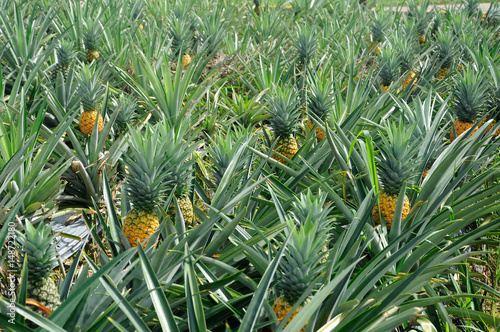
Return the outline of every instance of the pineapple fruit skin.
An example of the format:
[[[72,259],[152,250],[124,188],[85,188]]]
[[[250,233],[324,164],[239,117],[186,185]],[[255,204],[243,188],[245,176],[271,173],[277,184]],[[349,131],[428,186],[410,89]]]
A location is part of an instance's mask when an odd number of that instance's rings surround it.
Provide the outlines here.
[[[159,226],[159,218],[156,214],[151,211],[146,211],[134,209],[128,212],[124,220],[123,227],[123,232],[126,236],[130,243],[132,247],[137,247],[137,240],[142,243],[154,233]]]
[[[449,68],[440,68],[436,73],[435,77],[436,77],[437,80],[442,80],[448,73],[449,72]]]
[[[316,127],[315,131],[316,137],[319,143],[320,142],[326,138],[326,134],[321,128],[317,127]],[[306,121],[306,126],[308,127],[310,131],[312,131],[315,125],[313,121],[309,120]]]
[[[381,191],[379,196],[380,208],[380,213],[384,218],[387,227],[389,230],[392,225],[395,213],[396,206],[398,195],[396,194],[391,194]],[[404,220],[407,216],[409,214],[410,208],[409,198],[405,194],[403,207],[402,212],[401,220]],[[374,220],[376,225],[380,225],[381,221],[379,215],[379,208],[377,203],[372,211],[372,216]]]
[[[282,155],[290,159],[292,159],[294,155],[298,152],[299,148],[296,139],[291,135],[287,137],[281,137],[278,139],[276,151],[277,152]],[[272,158],[286,165],[287,163],[282,157],[277,154],[273,154]]]
[[[193,226],[191,227],[197,226],[197,223],[195,223],[193,206],[191,201],[189,197],[187,196],[183,196],[179,199],[178,200],[178,204],[183,217],[185,222],[186,227]],[[167,214],[172,221],[175,221],[175,215],[176,213],[174,204],[171,204]]]
[[[51,311],[55,311],[61,304],[60,299],[60,295],[56,284],[51,275],[45,279],[40,280],[34,283],[28,283],[28,293],[30,298],[39,302]]]
[[[99,133],[103,129],[104,123],[102,115],[98,114],[97,110],[92,110],[94,111],[86,111],[81,114],[79,121],[79,127],[83,134],[86,135],[90,135],[92,132],[97,117],[98,123],[98,131]]]
[[[471,128],[476,124],[474,123],[469,122],[465,122],[458,120],[453,122],[456,130],[457,136],[458,137],[459,136],[466,131]],[[453,131],[453,128],[450,132],[450,142],[453,142],[454,138],[455,139]],[[474,131],[469,134],[469,136],[473,134],[479,129],[477,127]]]
[[[186,53],[182,57],[182,67],[186,67],[187,66],[191,63],[192,59],[190,55]]]
[[[88,50],[86,53],[86,58],[87,62],[91,63],[92,62],[95,60],[99,60],[100,57],[100,53],[96,50]]]
[[[283,295],[280,295],[275,301],[272,307],[279,321],[281,322],[286,316],[293,307],[289,302],[285,300]],[[287,322],[284,327],[286,327],[293,319],[299,312],[302,308],[302,306],[299,306],[291,316]],[[307,321],[306,323],[300,331],[300,332],[304,332],[308,323]]]

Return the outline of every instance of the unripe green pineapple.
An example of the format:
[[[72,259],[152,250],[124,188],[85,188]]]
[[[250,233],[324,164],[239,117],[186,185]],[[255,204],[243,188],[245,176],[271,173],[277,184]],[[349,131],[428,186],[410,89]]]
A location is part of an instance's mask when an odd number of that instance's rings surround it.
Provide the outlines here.
[[[268,113],[270,116],[269,120],[270,126],[274,134],[274,138],[277,139],[275,150],[278,154],[273,154],[273,158],[285,164],[288,162],[279,155],[283,155],[290,160],[298,151],[298,145],[294,135],[298,127],[300,118],[299,99],[297,94],[292,88],[283,86],[275,89],[274,90],[269,97],[269,108]]]
[[[24,257],[27,256],[28,272],[28,297],[39,302],[52,311],[56,310],[61,303],[57,285],[54,280],[52,270],[57,264],[57,255],[56,248],[57,244],[54,241],[56,234],[52,234],[52,228],[49,226],[45,226],[42,221],[36,229],[31,223],[27,220],[24,233],[18,232],[17,240],[19,245],[18,250],[20,261],[24,263]]]
[[[76,51],[74,48],[74,43],[63,40],[56,49],[56,64],[54,69],[52,73],[52,81],[56,81],[58,75],[62,72],[64,80],[66,80],[69,70],[71,63],[75,59],[76,55]]]
[[[378,178],[381,188],[379,195],[379,201],[375,206],[372,212],[372,216],[376,224],[380,224],[381,220],[380,216],[383,216],[388,230],[392,225],[395,214],[396,205],[400,191],[404,183],[410,179],[414,174],[414,169],[418,163],[414,160],[416,142],[412,143],[413,131],[414,127],[406,128],[400,119],[401,124],[389,123],[386,127],[386,133],[380,134],[381,142],[378,146],[380,152],[376,157]],[[410,206],[408,197],[405,194],[401,220],[404,220],[409,213]]]
[[[83,112],[79,120],[79,127],[84,135],[89,135],[92,133],[96,120],[98,121],[97,127],[99,132],[103,129],[104,123],[102,115],[97,113],[101,106],[104,90],[95,73],[90,67],[84,66],[79,74],[78,79],[79,84],[78,93],[83,111]]]
[[[325,269],[324,259],[327,254],[326,247],[328,243],[328,231],[330,227],[328,217],[330,209],[323,206],[327,195],[321,193],[317,198],[309,192],[300,195],[287,222],[287,233],[292,234],[286,248],[284,256],[280,263],[277,275],[278,281],[277,287],[280,295],[273,304],[273,309],[278,319],[282,321],[305,292],[310,285]],[[289,319],[287,324],[294,318],[308,300],[307,296]],[[300,331],[305,330],[306,324]]]

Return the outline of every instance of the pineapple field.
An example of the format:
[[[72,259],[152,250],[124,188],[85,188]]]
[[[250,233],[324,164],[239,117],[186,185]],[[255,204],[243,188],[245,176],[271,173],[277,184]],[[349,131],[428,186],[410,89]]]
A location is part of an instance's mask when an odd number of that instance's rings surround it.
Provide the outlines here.
[[[0,244],[0,331],[236,331],[409,332],[496,331],[500,330],[500,12],[500,4],[489,3],[487,11],[475,0],[430,7],[431,2],[378,3],[358,0],[219,0],[94,0],[90,1],[0,0]],[[83,224],[83,233],[70,232]],[[68,238],[76,246],[63,245]],[[61,250],[73,250],[63,258]]]

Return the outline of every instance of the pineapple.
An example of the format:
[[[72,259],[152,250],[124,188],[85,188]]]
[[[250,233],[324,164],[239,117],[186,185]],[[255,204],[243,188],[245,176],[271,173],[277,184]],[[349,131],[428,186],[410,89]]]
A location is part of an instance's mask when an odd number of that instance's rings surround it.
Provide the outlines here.
[[[386,127],[387,135],[381,135],[381,143],[379,147],[379,155],[376,159],[378,166],[377,171],[381,188],[379,195],[379,201],[375,206],[372,212],[372,216],[376,225],[381,224],[380,214],[384,219],[387,227],[389,230],[393,223],[398,196],[403,185],[412,175],[416,162],[412,157],[415,151],[415,143],[412,144],[413,127],[409,130],[401,123],[398,127],[393,122]],[[401,220],[404,220],[409,213],[410,206],[408,197],[405,194]]]
[[[299,124],[300,114],[298,94],[292,88],[286,87],[276,88],[272,96],[269,99],[269,110],[268,110],[270,126],[274,134],[274,137],[277,141],[275,148],[276,153],[271,156],[276,160],[284,164],[288,163],[279,155],[283,155],[290,160],[299,150],[296,138],[294,136]]]
[[[333,104],[331,87],[328,81],[324,80],[318,83],[314,79],[311,83],[311,92],[308,97],[307,110],[310,117],[314,116],[318,119],[322,121],[326,124],[327,118]],[[319,142],[326,138],[326,134],[321,128],[317,127],[315,131],[317,138]],[[315,125],[312,120],[307,120],[306,124],[311,131],[312,131]]]
[[[185,123],[179,125],[173,128],[165,122],[158,125],[158,129],[165,140],[169,142],[167,149],[163,152],[163,157],[166,161],[165,168],[169,168],[169,175],[165,178],[169,183],[169,188],[166,193],[167,196],[171,195],[173,189],[175,194],[179,207],[184,219],[185,227],[196,226],[197,224],[194,217],[193,204],[189,196],[191,190],[193,178],[195,161],[192,155],[196,148],[196,144],[191,144],[193,137],[187,137],[189,126]],[[175,219],[175,207],[173,201],[167,210],[167,214],[173,222]]]
[[[166,178],[170,175],[169,168],[165,166],[168,160],[165,157],[165,152],[168,148],[170,142],[164,137],[155,128],[147,126],[145,131],[134,130],[130,130],[130,137],[129,141],[131,156],[125,155],[123,160],[127,169],[126,181],[128,190],[127,194],[134,208],[129,211],[124,219],[122,228],[123,232],[133,247],[137,246],[137,239],[142,244],[155,232],[159,225],[159,217],[154,211],[157,206],[164,197],[169,184]]]
[[[426,33],[431,21],[432,17],[432,13],[427,11],[430,6],[430,1],[426,1],[421,4],[417,4],[416,2],[410,2],[409,7],[408,16],[414,19],[415,23],[415,28],[418,38],[419,44],[425,44],[426,40]]]
[[[56,64],[54,69],[52,73],[52,81],[56,81],[58,74],[62,72],[64,80],[66,80],[69,70],[70,66],[76,55],[76,51],[74,49],[74,42],[67,42],[62,40],[56,49]]]
[[[287,219],[287,232],[292,234],[287,246],[284,256],[280,263],[279,270],[277,274],[278,281],[277,285],[279,296],[274,302],[272,307],[280,323],[287,316],[299,299],[314,280],[322,273],[325,266],[322,262],[326,254],[324,249],[328,242],[328,231],[329,227],[326,217],[329,211],[323,208],[326,195],[315,198],[309,193],[306,195],[301,195],[299,201],[295,203],[295,208],[291,218]],[[292,314],[285,326],[296,316],[308,299],[306,299]],[[301,332],[305,331],[307,324],[301,330]]]
[[[261,7],[260,0],[253,0],[254,4],[254,11],[256,15],[260,15]]]
[[[416,53],[415,47],[413,47],[413,43],[409,41],[406,35],[402,36],[397,36],[397,39],[395,45],[396,54],[398,55],[399,71],[400,76],[402,77],[401,90],[403,90],[410,86],[414,84],[416,79],[416,74],[413,70],[415,61],[414,56]]]
[[[120,135],[127,130],[128,124],[133,122],[135,120],[136,116],[135,110],[137,109],[137,103],[133,100],[132,100],[126,95],[122,93],[120,96],[119,100],[113,102],[115,108],[115,112],[118,112],[115,119],[115,123],[117,127],[118,131],[118,135]]]
[[[188,15],[174,15],[170,20],[169,28],[168,33],[171,40],[171,45],[174,58],[178,60],[179,54],[182,62],[182,66],[185,67],[191,62],[191,57],[187,51],[191,48],[193,33],[191,29],[192,25],[187,16]]]
[[[84,43],[86,51],[86,59],[88,63],[90,63],[100,58],[99,48],[101,32],[97,24],[89,24],[85,26],[84,39]]]
[[[458,119],[454,123],[455,130],[458,138],[463,133],[474,126],[478,117],[484,110],[486,105],[484,101],[487,96],[487,85],[482,72],[476,72],[473,67],[468,67],[463,72],[463,73],[455,78],[452,93],[452,109]],[[453,141],[455,137],[453,127],[450,133],[450,141]],[[474,132],[478,129],[476,128]]]
[[[36,229],[29,221],[26,221],[25,233],[18,232],[17,240],[19,245],[18,250],[20,261],[24,263],[24,257],[27,256],[28,272],[28,297],[39,302],[51,311],[56,310],[61,303],[58,288],[54,280],[52,270],[57,264],[57,255],[56,248],[57,244],[54,241],[56,235],[52,233],[52,227],[46,226],[41,221]]]
[[[104,123],[102,115],[98,112],[101,106],[103,91],[101,84],[97,81],[97,77],[90,67],[84,66],[78,78],[79,85],[78,92],[83,110],[83,112],[79,120],[79,127],[84,135],[89,135],[92,133],[96,120],[97,120],[98,133],[103,129]]]
[[[435,76],[437,80],[442,80],[448,73],[452,64],[455,53],[455,43],[454,38],[450,30],[446,32],[441,31],[438,35],[436,41],[436,47],[435,52],[437,57],[435,67],[440,66]]]
[[[391,22],[388,16],[385,12],[377,12],[375,11],[372,18],[372,22],[370,27],[371,33],[371,42],[370,51],[377,53],[375,54],[380,54],[380,45],[384,42],[385,38],[385,34]]]
[[[378,59],[380,81],[383,92],[386,92],[394,80],[395,82],[398,78],[399,59],[392,47],[387,47],[382,49]]]

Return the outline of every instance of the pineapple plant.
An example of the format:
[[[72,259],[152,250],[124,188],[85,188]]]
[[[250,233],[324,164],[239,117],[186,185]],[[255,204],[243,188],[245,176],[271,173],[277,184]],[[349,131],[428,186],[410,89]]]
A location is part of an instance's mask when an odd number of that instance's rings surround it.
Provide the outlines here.
[[[398,70],[400,61],[398,57],[393,48],[388,46],[382,49],[378,58],[379,74],[381,87],[383,92],[386,92],[389,88],[391,84],[399,78]]]
[[[277,287],[279,295],[274,302],[272,308],[280,322],[287,316],[315,279],[319,277],[325,267],[324,259],[327,254],[324,249],[328,242],[328,232],[329,226],[326,217],[329,211],[323,207],[326,195],[315,198],[310,193],[302,195],[295,204],[295,208],[287,222],[287,232],[292,235],[286,247],[284,256],[280,263],[279,270],[277,274]],[[307,296],[305,301],[299,304],[298,308],[292,313],[285,326],[289,324],[307,302]],[[305,331],[307,323],[300,331]]]
[[[179,15],[172,15],[172,16],[169,22],[168,30],[168,34],[171,40],[171,45],[173,56],[176,60],[180,57],[182,63],[182,67],[185,67],[191,63],[192,59],[190,55],[189,56],[189,51],[191,48],[193,33],[192,29],[192,25],[187,15],[177,14]]]
[[[137,103],[122,93],[120,96],[119,100],[115,100],[113,103],[115,108],[115,112],[118,112],[115,119],[115,124],[118,130],[118,135],[126,131],[129,123],[131,123],[135,120],[136,116],[135,111],[137,108]]]
[[[390,26],[390,19],[388,15],[384,12],[379,12],[375,11],[371,20],[370,30],[371,32],[371,42],[370,51],[379,54],[380,52],[380,45],[384,42],[385,38],[385,34]]]
[[[451,31],[440,31],[436,39],[436,48],[435,46],[436,62],[435,67],[440,66],[435,76],[437,80],[442,80],[448,73],[452,64],[454,58],[455,52],[455,41]]]
[[[45,226],[41,221],[36,229],[29,221],[26,221],[25,228],[25,233],[17,231],[18,252],[21,265],[27,255],[28,273],[28,297],[39,302],[51,311],[56,310],[61,303],[58,288],[54,278],[53,268],[57,265],[57,253],[56,248],[57,244],[54,241],[56,234],[52,234],[52,229],[50,225]]]
[[[452,127],[450,134],[450,141],[453,141],[455,137],[457,137],[475,125],[478,117],[485,109],[485,101],[488,92],[488,88],[482,72],[478,72],[471,66],[466,68],[463,72],[454,79],[452,94],[452,111],[455,113],[457,120],[454,121],[454,130]],[[453,135],[455,130],[457,136]],[[478,129],[476,128],[474,132]]]
[[[378,165],[377,170],[378,178],[381,189],[379,193],[379,199],[372,211],[372,216],[376,225],[381,224],[381,215],[384,218],[387,228],[390,229],[394,220],[396,205],[400,191],[406,181],[412,177],[414,168],[416,163],[413,157],[415,153],[415,143],[412,143],[413,127],[406,128],[402,122],[398,125],[392,122],[386,126],[386,134],[381,133],[380,138],[379,153],[376,159]],[[409,197],[405,193],[401,219],[404,220],[409,213],[410,209]]]
[[[85,52],[87,62],[90,63],[100,58],[100,53],[99,51],[101,32],[98,24],[93,23],[85,25],[84,36],[84,42],[86,53]]]
[[[104,91],[96,76],[94,71],[89,66],[83,66],[78,78],[79,85],[78,89],[78,93],[83,111],[79,119],[79,128],[84,135],[89,135],[92,133],[94,126],[97,120],[97,128],[99,133],[103,129],[104,125],[103,117],[99,112],[101,105]]]
[[[403,90],[410,86],[414,84],[416,79],[416,74],[414,70],[413,71],[415,61],[414,56],[416,52],[415,48],[405,35],[397,36],[395,44],[395,50],[398,55],[399,73],[400,77],[402,77],[401,90]]]
[[[281,157],[281,155],[289,159],[291,159],[299,150],[297,141],[294,135],[298,128],[301,113],[300,111],[298,94],[290,87],[277,87],[268,100],[268,113],[270,117],[268,121],[275,138],[277,141],[275,147],[275,153],[271,157],[284,164],[287,163],[285,159]]]
[[[415,2],[410,2],[409,7],[408,16],[414,19],[415,25],[415,30],[417,34],[419,43],[424,45],[427,39],[426,34],[432,19],[432,13],[428,12],[427,9],[430,5],[430,1],[425,1],[419,5]]]
[[[71,64],[76,56],[76,52],[74,48],[74,43],[63,40],[59,44],[56,49],[56,64],[52,73],[52,81],[56,81],[58,74],[62,73],[64,80],[66,80],[69,70]]]
[[[307,66],[315,52],[317,51],[318,37],[314,27],[309,27],[306,25],[302,25],[299,29],[293,44],[296,52],[297,61],[300,66]]]
[[[129,139],[130,155],[124,155],[123,160],[126,167],[127,194],[133,208],[126,215],[123,221],[122,229],[131,246],[137,246],[137,241],[144,243],[156,230],[159,226],[159,216],[154,210],[161,202],[168,188],[169,182],[166,178],[170,175],[169,169],[166,165],[165,152],[168,148],[170,142],[164,137],[153,127],[148,126],[145,131],[131,130]]]
[[[320,120],[326,124],[327,118],[333,104],[333,98],[331,89],[331,85],[327,80],[323,80],[316,82],[320,79],[313,79],[311,83],[311,91],[308,96],[307,111],[310,117],[315,117]],[[326,138],[326,133],[320,128],[316,126],[315,132],[317,139],[319,142]],[[314,129],[315,125],[312,120],[308,119],[306,122],[307,127],[312,131]]]
[[[187,123],[182,123],[177,126],[170,127],[166,122],[162,122],[158,128],[165,140],[169,142],[168,146],[163,153],[163,157],[166,161],[165,168],[169,168],[169,173],[165,180],[170,184],[165,195],[170,196],[173,190],[185,223],[186,227],[193,227],[197,225],[194,215],[193,206],[190,196],[192,189],[192,184],[194,173],[194,167],[195,161],[192,155],[197,146],[192,143],[193,137],[188,136],[188,127]],[[167,215],[173,222],[175,219],[175,206],[173,201],[167,210]]]

